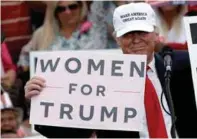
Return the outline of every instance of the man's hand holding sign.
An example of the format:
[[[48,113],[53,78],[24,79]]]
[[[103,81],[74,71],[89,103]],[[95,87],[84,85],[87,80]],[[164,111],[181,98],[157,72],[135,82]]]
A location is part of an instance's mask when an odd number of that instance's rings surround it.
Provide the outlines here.
[[[38,77],[31,81],[43,86],[41,87],[37,86],[37,89],[41,92],[39,96],[32,98],[31,113],[30,120],[32,124],[37,124],[58,126],[65,127],[85,128],[98,129],[123,130],[131,130],[138,131],[142,128],[140,122],[142,118],[140,110],[143,106],[143,97],[145,78],[146,56],[110,54],[112,55],[95,53],[91,51],[86,52],[72,51],[70,52],[32,52],[32,58],[37,57],[37,63],[35,74],[32,74],[43,78],[39,79]],[[36,64],[32,63],[32,70],[34,65]],[[44,87],[42,91],[40,89]]]

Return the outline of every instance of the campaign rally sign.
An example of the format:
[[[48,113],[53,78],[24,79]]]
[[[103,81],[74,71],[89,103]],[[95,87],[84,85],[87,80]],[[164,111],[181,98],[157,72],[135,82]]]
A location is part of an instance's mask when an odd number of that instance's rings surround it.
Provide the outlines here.
[[[192,16],[190,17],[184,17],[185,28],[186,32],[187,41],[188,45],[188,49],[190,57],[190,61],[192,70],[193,83],[195,92],[196,104],[197,106],[197,16]]]
[[[114,54],[90,51],[54,51],[52,52],[31,52],[30,56],[31,70],[31,77],[36,76],[40,76],[46,80],[46,86],[39,96],[33,97],[31,101],[30,122],[32,124],[66,127],[98,129],[117,130],[140,131],[142,127],[144,97],[146,64],[146,55],[132,55]]]

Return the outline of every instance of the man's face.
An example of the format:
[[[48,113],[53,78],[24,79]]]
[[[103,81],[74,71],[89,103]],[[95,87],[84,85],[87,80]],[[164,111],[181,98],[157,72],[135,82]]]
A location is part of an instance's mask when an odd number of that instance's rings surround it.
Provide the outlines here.
[[[147,33],[149,32],[135,31],[134,32],[130,32],[118,38],[117,39],[118,43],[122,49],[123,53],[126,54],[138,54],[142,55],[143,54],[147,55],[147,59],[149,63],[152,59],[155,46],[157,39],[157,34],[155,32]]]
[[[2,112],[1,110],[1,131],[12,131],[10,130],[15,131],[17,130],[17,121],[16,116],[14,111],[10,110],[6,110]]]

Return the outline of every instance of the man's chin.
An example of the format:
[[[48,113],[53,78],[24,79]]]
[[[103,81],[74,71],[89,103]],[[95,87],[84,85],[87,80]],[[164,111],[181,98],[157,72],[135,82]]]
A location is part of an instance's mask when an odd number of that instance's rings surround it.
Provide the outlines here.
[[[136,52],[134,53],[136,54],[141,55],[145,55],[148,54],[144,51],[138,51]]]
[[[145,55],[148,54],[144,51],[133,51],[128,53],[129,54],[141,55]]]
[[[126,54],[131,54],[142,55],[146,55],[147,53],[147,51],[146,51],[142,49],[143,50],[131,50],[133,51],[129,50],[123,50],[123,53]]]

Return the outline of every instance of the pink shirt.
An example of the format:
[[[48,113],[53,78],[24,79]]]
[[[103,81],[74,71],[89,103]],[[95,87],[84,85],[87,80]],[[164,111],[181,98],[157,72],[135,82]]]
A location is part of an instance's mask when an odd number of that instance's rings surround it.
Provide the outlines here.
[[[5,72],[11,69],[16,70],[16,68],[12,61],[10,54],[5,43],[2,43],[1,46],[1,58],[4,69]]]

